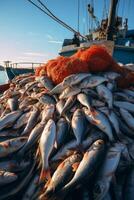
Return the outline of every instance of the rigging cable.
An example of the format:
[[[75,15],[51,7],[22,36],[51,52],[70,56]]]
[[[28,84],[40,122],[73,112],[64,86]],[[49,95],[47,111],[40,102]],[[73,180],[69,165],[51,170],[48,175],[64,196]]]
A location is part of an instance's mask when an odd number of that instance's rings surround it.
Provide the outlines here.
[[[61,20],[56,17],[40,0],[36,0],[47,10],[47,12],[42,8],[35,3],[31,0],[26,0],[28,1],[41,11],[54,20],[66,28],[72,32],[85,39],[88,39],[86,37],[82,35],[71,27]]]
[[[77,30],[79,33],[79,27],[80,19],[79,15],[80,17],[80,0],[78,0],[78,25]]]

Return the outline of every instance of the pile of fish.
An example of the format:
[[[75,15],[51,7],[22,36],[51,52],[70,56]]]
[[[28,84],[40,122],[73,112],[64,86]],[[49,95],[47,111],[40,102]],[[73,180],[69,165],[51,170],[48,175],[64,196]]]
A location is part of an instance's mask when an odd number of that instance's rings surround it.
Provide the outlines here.
[[[85,73],[75,74],[65,78],[59,85],[54,86],[53,82],[46,76],[36,78],[33,74],[21,75],[13,79],[9,89],[0,96],[0,200],[13,200],[17,199],[26,200],[63,200],[72,200],[76,199],[81,200],[111,200],[115,199],[120,200],[130,200],[134,199],[134,147],[133,143],[134,137],[134,87],[127,89],[121,89],[116,87],[116,80],[120,75],[114,72],[105,72],[96,74]]]

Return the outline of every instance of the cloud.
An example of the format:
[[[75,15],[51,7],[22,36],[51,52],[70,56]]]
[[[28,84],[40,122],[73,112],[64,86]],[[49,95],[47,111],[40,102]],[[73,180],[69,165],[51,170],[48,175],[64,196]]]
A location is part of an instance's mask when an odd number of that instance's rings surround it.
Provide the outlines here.
[[[36,57],[36,56],[40,57],[44,57],[48,56],[48,54],[37,52],[25,52],[24,55],[29,56]]]
[[[53,40],[54,39],[53,36],[52,36],[49,34],[46,35],[46,36],[49,40]]]
[[[28,35],[31,36],[39,36],[39,34],[34,32],[30,32],[32,31],[28,32]]]
[[[47,42],[57,44],[62,44],[63,42],[62,41],[54,40],[50,40]]]

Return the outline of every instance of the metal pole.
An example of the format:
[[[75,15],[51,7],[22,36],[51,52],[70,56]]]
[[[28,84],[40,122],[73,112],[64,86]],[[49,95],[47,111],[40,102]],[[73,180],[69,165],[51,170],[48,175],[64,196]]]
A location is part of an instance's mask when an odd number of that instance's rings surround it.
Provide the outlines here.
[[[115,26],[114,28],[115,24],[115,21],[116,9],[118,1],[119,0],[111,0],[110,8],[108,21],[107,32],[107,40],[113,40],[113,36],[115,32]]]

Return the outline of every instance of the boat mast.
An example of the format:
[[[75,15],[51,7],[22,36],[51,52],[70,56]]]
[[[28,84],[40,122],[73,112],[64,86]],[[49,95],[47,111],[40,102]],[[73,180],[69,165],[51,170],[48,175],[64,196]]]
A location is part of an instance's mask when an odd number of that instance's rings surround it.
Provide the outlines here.
[[[108,19],[107,34],[107,40],[113,40],[113,36],[115,31],[115,21],[116,9],[118,1],[119,0],[111,0],[110,7],[109,15]]]

